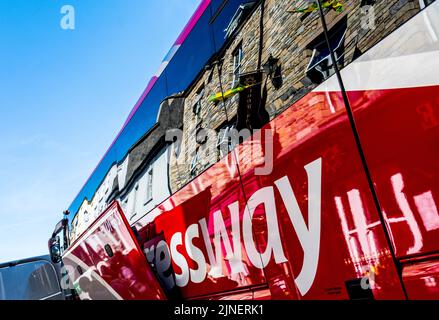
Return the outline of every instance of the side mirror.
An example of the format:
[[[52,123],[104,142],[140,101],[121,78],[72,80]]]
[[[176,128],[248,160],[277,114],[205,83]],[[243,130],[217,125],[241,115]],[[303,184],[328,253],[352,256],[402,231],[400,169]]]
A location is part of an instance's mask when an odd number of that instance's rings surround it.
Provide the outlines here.
[[[56,236],[49,239],[48,244],[50,256],[53,263],[57,263],[61,262],[61,251],[60,240],[59,236]]]

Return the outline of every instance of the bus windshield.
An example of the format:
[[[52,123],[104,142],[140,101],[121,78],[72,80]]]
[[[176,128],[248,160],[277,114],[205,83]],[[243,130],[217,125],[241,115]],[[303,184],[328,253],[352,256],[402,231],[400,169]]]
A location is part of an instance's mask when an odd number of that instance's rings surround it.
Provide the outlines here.
[[[28,262],[10,266],[0,267],[0,300],[41,300],[52,299],[57,297],[61,298],[61,293],[55,269],[49,262],[42,260],[37,261]]]

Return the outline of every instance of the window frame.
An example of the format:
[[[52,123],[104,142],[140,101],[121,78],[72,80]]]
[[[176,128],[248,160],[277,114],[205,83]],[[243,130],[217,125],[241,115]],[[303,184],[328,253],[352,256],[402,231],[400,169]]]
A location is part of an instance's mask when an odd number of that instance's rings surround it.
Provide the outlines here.
[[[204,96],[205,92],[205,86],[203,85],[201,85],[196,94],[196,100],[192,108],[192,111],[194,115],[195,115],[197,119],[200,115],[202,107],[202,100]]]
[[[200,157],[199,154],[198,149],[197,149],[195,154],[193,158],[192,159],[191,163],[190,172],[192,177],[196,174],[196,170],[199,164]]]
[[[339,63],[339,61],[343,59],[345,55],[345,51],[339,55],[338,52],[343,45],[346,39],[346,35],[348,30],[348,26],[341,23],[342,19],[333,26],[329,32],[330,41],[334,41],[339,38],[335,36],[339,32],[341,35],[338,41],[335,45],[331,43],[336,58],[336,62],[332,61],[331,53],[327,47],[328,53],[329,54],[317,61],[314,61],[317,54],[320,55],[318,48],[326,47],[326,40],[322,40],[312,45],[309,44],[308,47],[313,50],[307,66],[305,70],[305,74],[307,75],[314,70],[322,74],[323,78],[323,82],[333,75],[330,71],[334,69],[334,63]],[[319,69],[326,60],[328,69],[323,71]],[[324,37],[324,32],[322,32],[316,39],[319,37]]]
[[[8,269],[12,270],[16,279],[23,276],[24,273],[20,273],[20,268],[31,265],[33,270],[28,274],[30,276],[34,272],[39,270],[44,267],[48,267],[46,270],[51,272],[54,279],[50,279],[46,276],[50,276],[46,273],[45,276],[46,280],[52,280],[56,279],[55,283],[48,282],[55,291],[47,295],[42,296],[37,298],[38,301],[47,300],[52,298],[63,294],[63,291],[59,283],[59,276],[53,264],[48,261],[40,258],[32,261],[27,261],[11,266],[5,266],[0,269]],[[2,291],[0,289],[0,295],[1,293],[5,294],[7,292],[7,288],[4,284],[3,278],[1,278]],[[24,296],[18,298],[23,301]],[[38,275],[42,275],[41,271]],[[26,293],[26,289],[25,289],[23,293]],[[48,289],[47,287],[43,289]],[[0,276],[2,276],[1,272]],[[38,268],[35,267],[38,266]]]
[[[239,82],[239,78],[241,73],[242,64],[244,56],[243,47],[242,41],[241,43],[237,45],[237,47],[233,50],[232,55],[232,74],[233,74],[232,78],[232,82],[231,85],[233,89]]]
[[[146,205],[147,204],[153,200],[153,177],[154,179],[153,174],[154,176],[153,166],[151,166],[147,169],[146,176],[147,174],[146,185],[146,200],[144,204]]]

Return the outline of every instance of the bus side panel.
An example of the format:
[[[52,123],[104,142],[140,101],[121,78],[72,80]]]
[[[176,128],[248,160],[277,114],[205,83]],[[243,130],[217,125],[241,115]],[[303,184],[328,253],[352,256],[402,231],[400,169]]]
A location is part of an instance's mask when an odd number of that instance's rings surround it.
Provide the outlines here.
[[[114,202],[70,248],[63,256],[63,261],[76,290],[82,299],[101,300],[115,299],[119,300],[124,299],[165,299],[165,296],[134,236],[117,202]]]
[[[243,232],[241,226],[245,203],[238,177],[232,174],[224,162],[220,162],[171,197],[136,225],[147,257],[150,264],[155,266],[158,276],[169,293],[186,298],[197,298],[231,291],[242,290],[248,287],[264,285],[266,281],[262,270],[257,268],[250,262],[242,239],[253,231]],[[151,221],[156,214],[155,220]]]
[[[418,300],[439,300],[439,288],[438,284],[439,280],[439,261],[436,255],[425,261],[409,263],[403,267],[403,277],[409,299]]]
[[[350,104],[353,109],[360,139],[375,187],[382,213],[396,257],[402,265],[402,279],[409,299],[434,299],[438,297],[437,283],[439,279],[437,253],[439,249],[439,2],[435,1],[343,70],[342,74]],[[324,90],[331,89],[327,84]]]
[[[151,239],[158,237],[155,245],[145,249],[150,262],[159,268],[159,272],[173,287],[177,287],[185,298],[230,293],[267,283],[273,299],[404,299],[404,293],[390,246],[395,250],[398,258],[411,254],[423,254],[437,249],[439,224],[437,207],[438,109],[437,54],[437,41],[432,45],[418,48],[419,52],[394,51],[402,57],[372,57],[372,63],[366,69],[361,59],[348,66],[342,72],[359,128],[361,141],[377,190],[382,212],[377,211],[361,160],[336,77],[331,78],[265,126],[272,135],[274,148],[272,167],[264,174],[256,174],[255,169],[266,164],[268,151],[262,138],[255,136],[236,148],[239,172],[234,161],[235,155],[230,154],[214,165],[136,224],[144,235],[152,223],[155,235],[142,236],[142,242],[152,244]],[[374,50],[393,55],[391,42],[401,32],[408,34],[425,15],[420,14],[368,53],[374,55]],[[411,75],[397,78],[390,74],[409,68]],[[431,14],[438,11],[439,5],[436,1],[425,11]],[[386,219],[387,227],[381,223],[380,213]],[[375,75],[378,71],[385,72],[378,79]],[[411,82],[400,88],[402,80]],[[390,235],[390,244],[386,237],[386,230]],[[420,31],[428,35],[431,30]],[[410,62],[418,61],[414,68]],[[429,18],[430,23],[439,20]]]
[[[283,257],[280,253],[275,259],[265,259],[264,268],[273,299],[373,299],[404,299],[404,294],[382,225],[370,191],[343,103],[338,92],[322,93],[313,91],[266,126],[262,139],[255,135],[237,148],[240,167],[250,210],[254,213],[254,228],[259,228],[265,236],[258,239],[258,251],[264,253],[268,245],[273,246],[274,242],[269,236],[270,221],[277,215]],[[276,205],[264,211],[254,195],[265,189]],[[264,168],[268,170],[265,175],[256,175],[256,167],[258,171]],[[274,145],[272,163],[269,149],[270,145]],[[259,181],[258,185],[245,183],[255,179]],[[361,287],[354,294],[353,286]],[[252,153],[251,162],[247,155]]]
[[[439,39],[439,2],[435,1],[341,71],[350,105],[353,110],[363,151],[368,164],[382,211],[396,256],[401,260],[409,257],[427,255],[439,251]],[[336,79],[330,79],[319,88],[320,92],[337,89]]]
[[[262,175],[255,174],[255,169],[265,163],[264,141],[255,136],[236,148],[241,178],[238,173],[234,155],[230,154],[214,165],[136,224],[141,236],[149,262],[157,267],[159,276],[170,288],[177,288],[184,298],[194,298],[230,292],[268,284],[273,299],[347,299],[351,298],[404,299],[402,288],[367,182],[344,108],[339,99],[339,93],[310,93],[263,128],[273,136],[274,158],[270,172]],[[360,228],[354,229],[354,225],[360,223]]]

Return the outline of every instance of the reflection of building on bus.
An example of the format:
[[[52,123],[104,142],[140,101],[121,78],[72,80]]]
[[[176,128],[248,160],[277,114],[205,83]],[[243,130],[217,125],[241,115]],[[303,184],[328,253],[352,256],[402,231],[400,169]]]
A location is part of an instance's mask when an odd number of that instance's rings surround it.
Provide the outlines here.
[[[84,260],[95,250],[79,249],[81,243],[99,243],[101,258],[111,270],[111,260],[104,253],[106,232],[88,228],[115,199],[135,231],[134,235],[161,284],[185,298],[288,298],[297,299],[412,298],[439,297],[439,291],[431,285],[439,280],[439,265],[433,254],[438,251],[439,227],[438,143],[439,135],[439,3],[425,0],[389,1],[343,1],[343,11],[323,10],[328,32],[325,36],[319,12],[295,13],[293,9],[307,6],[307,1],[280,1],[204,0],[151,81],[116,140],[71,206],[73,239],[80,238],[68,255],[81,254]],[[228,138],[237,129],[262,129],[270,132],[272,139],[271,151],[262,136],[254,135],[232,142]],[[182,139],[174,143],[165,139],[168,129],[182,129]],[[268,175],[258,175],[255,169],[268,160],[274,161]],[[366,279],[373,279],[368,292],[361,291]],[[365,15],[372,13],[374,24],[364,24]],[[199,137],[204,128],[216,134]],[[339,68],[344,91],[335,73]],[[96,225],[104,223],[106,214],[102,214]],[[128,293],[119,296],[131,298]]]
[[[219,16],[227,25],[227,34],[223,35],[225,42],[217,54],[222,60],[221,71],[213,64],[207,64],[207,69],[199,73],[184,93],[183,129],[183,151],[179,156],[183,167],[175,165],[176,160],[171,156],[170,168],[164,169],[164,158],[158,157],[159,162],[157,170],[144,171],[142,178],[135,182],[125,178],[128,169],[131,150],[126,156],[111,167],[92,199],[85,199],[77,212],[73,226],[74,234],[80,234],[106,207],[112,199],[119,199],[129,219],[139,217],[148,212],[170,194],[160,181],[166,181],[169,172],[170,191],[175,192],[200,173],[224,156],[219,149],[223,142],[221,131],[235,125],[239,107],[239,97],[235,96],[225,102],[226,114],[222,105],[209,102],[209,97],[214,93],[221,92],[220,78],[225,91],[237,85],[237,80],[241,74],[251,73],[263,68],[271,55],[277,59],[278,71],[283,83],[280,89],[276,89],[274,82],[268,81],[266,87],[267,95],[265,107],[271,119],[334,73],[329,52],[325,46],[323,31],[316,17],[302,20],[300,16],[287,13],[292,4],[288,1],[282,2],[266,1],[263,20],[265,34],[261,41],[261,8],[255,8],[255,3],[247,1],[246,5],[237,8],[228,18]],[[397,3],[390,2],[376,3],[375,20],[384,20],[383,24],[390,25],[386,30],[357,30],[362,18],[361,4],[354,1],[347,1],[346,6],[349,10],[341,14],[329,12],[327,18],[331,33],[330,41],[335,50],[338,61],[341,65],[347,64],[378,42],[409,17],[418,11],[418,1],[411,1],[407,5],[399,7]],[[195,136],[199,128],[216,130],[218,135],[200,144],[196,143]],[[311,125],[314,117],[311,112],[297,115],[308,117]],[[146,203],[152,193],[156,194],[157,200]],[[112,188],[116,188],[121,196],[110,195]],[[217,151],[206,155],[205,149]],[[158,183],[151,188],[151,179]],[[146,158],[150,156],[143,152],[142,156]],[[263,41],[263,51],[259,42]],[[172,77],[182,77],[178,73]]]
[[[114,164],[109,171],[90,202],[85,198],[72,222],[72,239],[74,239],[90,226],[93,222],[108,206],[114,200],[119,201],[129,221],[133,222],[147,213],[170,196],[171,192],[168,180],[169,160],[171,147],[166,143],[164,134],[168,129],[180,126],[181,118],[179,114],[182,106],[181,100],[177,98],[170,98],[162,103],[161,110],[158,120],[159,124],[149,132],[134,146],[130,150],[125,158],[118,164]]]

